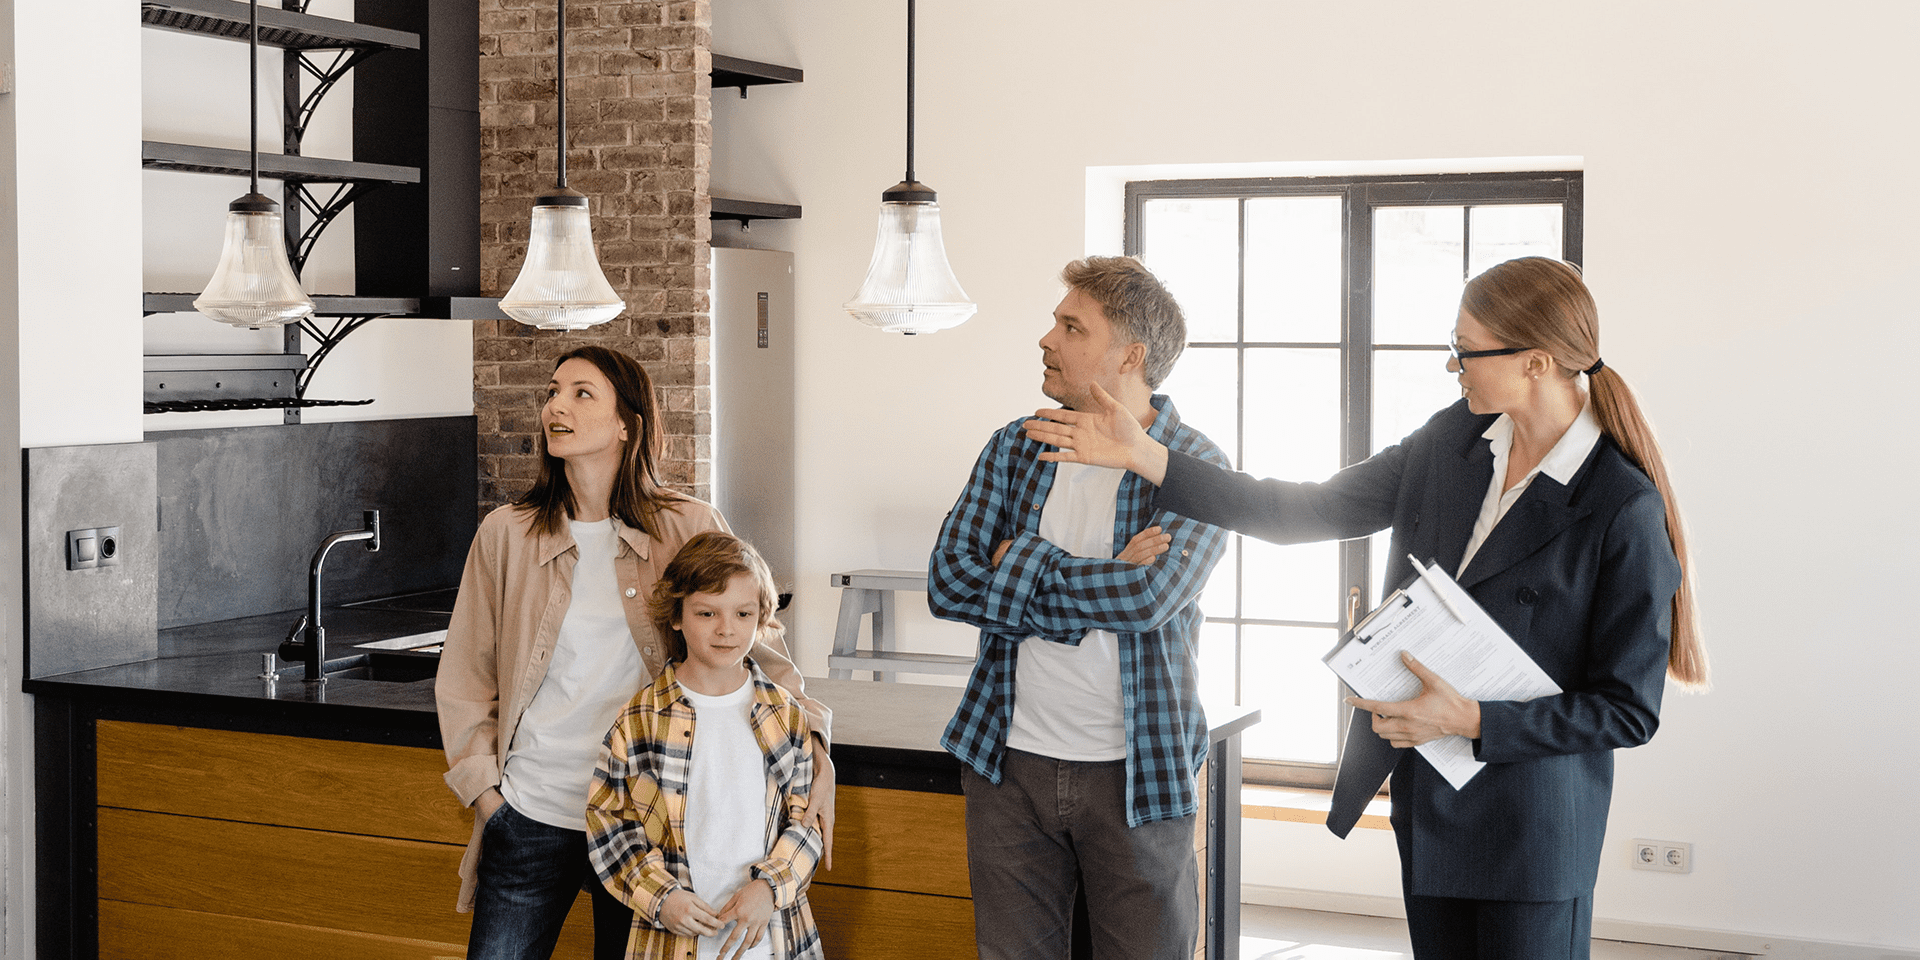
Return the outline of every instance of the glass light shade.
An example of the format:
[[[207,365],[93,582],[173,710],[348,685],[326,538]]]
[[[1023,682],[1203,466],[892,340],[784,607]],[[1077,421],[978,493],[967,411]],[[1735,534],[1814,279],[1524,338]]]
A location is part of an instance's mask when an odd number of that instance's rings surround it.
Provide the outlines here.
[[[603,274],[594,249],[587,207],[582,204],[540,205],[533,207],[529,247],[523,268],[499,308],[513,319],[543,329],[574,330],[604,323],[616,317],[626,306]]]
[[[192,302],[196,310],[213,319],[239,327],[259,328],[296,322],[312,314],[316,305],[304,294],[290,266],[286,250],[281,216],[276,212],[230,209],[227,217],[223,250],[216,271],[202,294]]]
[[[948,263],[943,244],[938,203],[889,201],[882,203],[875,249],[866,278],[854,299],[843,306],[855,319],[884,331],[911,334],[936,332],[959,325],[977,312],[977,305],[968,300]]]

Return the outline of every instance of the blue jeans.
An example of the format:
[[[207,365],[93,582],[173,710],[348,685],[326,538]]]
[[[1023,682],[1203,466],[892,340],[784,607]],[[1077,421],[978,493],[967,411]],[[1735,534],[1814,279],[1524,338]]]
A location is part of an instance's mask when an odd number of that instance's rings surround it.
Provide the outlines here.
[[[585,832],[551,826],[525,817],[504,802],[484,826],[468,960],[546,960],[551,956],[565,920],[583,885],[591,892],[594,920],[594,955],[597,960],[623,960],[633,918],[632,911],[613,897],[599,880],[588,861]]]
[[[1092,956],[1103,959],[1191,960],[1198,936],[1198,885],[1194,816],[1127,826],[1125,762],[1067,762],[1008,748],[997,786],[963,766],[969,862],[979,956],[985,960],[1067,960],[1071,948],[1075,891],[1084,885]]]

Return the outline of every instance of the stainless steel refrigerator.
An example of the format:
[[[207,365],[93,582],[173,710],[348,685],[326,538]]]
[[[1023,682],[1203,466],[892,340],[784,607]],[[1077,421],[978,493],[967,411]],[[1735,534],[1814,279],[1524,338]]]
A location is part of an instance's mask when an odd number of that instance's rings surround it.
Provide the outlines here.
[[[796,572],[794,517],[795,473],[793,256],[790,252],[713,247],[711,269],[714,500],[735,532],[754,544],[769,563],[781,593],[792,593]],[[782,619],[791,623],[791,610]]]

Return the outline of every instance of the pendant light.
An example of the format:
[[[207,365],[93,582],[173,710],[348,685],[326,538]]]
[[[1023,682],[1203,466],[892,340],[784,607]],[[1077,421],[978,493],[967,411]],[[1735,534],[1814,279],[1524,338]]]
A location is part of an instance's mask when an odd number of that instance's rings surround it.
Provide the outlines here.
[[[302,291],[288,260],[283,223],[277,203],[259,192],[257,17],[258,0],[252,0],[250,7],[249,45],[250,85],[250,192],[229,204],[223,248],[215,273],[201,295],[192,302],[196,310],[212,319],[240,327],[257,328],[297,322],[311,315],[316,306]]]
[[[915,0],[907,0],[907,81],[906,170],[904,180],[883,192],[876,243],[866,278],[854,299],[843,305],[856,320],[887,332],[915,334],[936,332],[959,325],[974,314],[978,307],[968,299],[948,263],[941,232],[940,214],[934,190],[914,179],[914,112]]]
[[[520,274],[499,306],[511,318],[540,329],[573,330],[604,323],[616,317],[626,306],[606,278],[597,259],[591,233],[587,196],[567,187],[565,84],[566,3],[558,0],[557,87],[557,183],[552,191],[535,199],[528,248]]]

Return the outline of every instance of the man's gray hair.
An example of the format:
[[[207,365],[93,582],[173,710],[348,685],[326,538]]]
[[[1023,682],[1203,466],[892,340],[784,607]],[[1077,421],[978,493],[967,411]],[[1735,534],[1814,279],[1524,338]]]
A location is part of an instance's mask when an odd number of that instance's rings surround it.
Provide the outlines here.
[[[1131,257],[1093,256],[1067,264],[1059,278],[1070,289],[1078,290],[1100,305],[1113,330],[1117,342],[1127,344],[1138,342],[1147,347],[1143,373],[1148,388],[1157,389],[1170,373],[1186,344],[1186,326],[1183,312],[1174,297],[1140,261]]]

